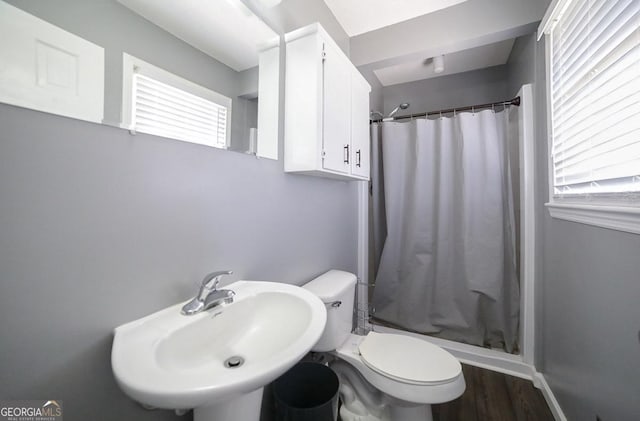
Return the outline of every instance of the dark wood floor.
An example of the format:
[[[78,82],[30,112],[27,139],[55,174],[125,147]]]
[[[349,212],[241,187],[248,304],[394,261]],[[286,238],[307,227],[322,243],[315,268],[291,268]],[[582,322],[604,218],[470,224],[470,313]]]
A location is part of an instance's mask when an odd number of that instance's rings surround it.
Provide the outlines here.
[[[536,389],[530,381],[467,365],[463,365],[463,371],[467,387],[464,394],[459,398],[451,402],[433,406],[434,421],[554,421],[553,417],[540,390]]]
[[[530,381],[467,365],[462,365],[466,384],[466,390],[460,398],[447,403],[432,406],[434,421],[555,421],[540,390],[536,389]],[[265,392],[264,397],[261,421],[277,421],[271,387],[270,385]]]

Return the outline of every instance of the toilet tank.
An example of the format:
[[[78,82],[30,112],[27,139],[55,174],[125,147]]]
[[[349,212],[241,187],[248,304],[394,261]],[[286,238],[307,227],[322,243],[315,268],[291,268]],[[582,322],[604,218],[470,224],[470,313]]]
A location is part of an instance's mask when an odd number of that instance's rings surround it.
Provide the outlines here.
[[[327,311],[327,320],[324,332],[321,337],[312,350],[318,352],[324,352],[334,350],[344,343],[347,339],[352,330],[355,288],[357,279],[355,275],[348,272],[336,270],[331,270],[302,286],[316,295],[325,303]]]

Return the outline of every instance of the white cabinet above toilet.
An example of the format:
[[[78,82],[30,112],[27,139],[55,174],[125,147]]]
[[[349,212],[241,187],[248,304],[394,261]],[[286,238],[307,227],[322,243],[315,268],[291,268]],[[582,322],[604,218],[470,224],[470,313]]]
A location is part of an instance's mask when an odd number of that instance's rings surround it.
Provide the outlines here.
[[[285,171],[336,178],[369,180],[369,135],[369,93],[371,88],[364,78],[322,27],[316,23],[286,34],[285,129]]]

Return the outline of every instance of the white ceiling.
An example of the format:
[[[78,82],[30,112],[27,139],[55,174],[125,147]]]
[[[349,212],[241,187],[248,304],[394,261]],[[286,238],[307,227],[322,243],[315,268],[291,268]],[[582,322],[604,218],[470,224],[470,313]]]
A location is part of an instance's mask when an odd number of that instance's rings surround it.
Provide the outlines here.
[[[323,0],[327,5],[343,28],[350,37],[398,23],[458,4],[468,0]]]
[[[258,65],[258,48],[278,36],[273,30],[255,15],[239,0],[117,0],[123,5],[182,40],[218,60],[237,71],[241,71]]]
[[[433,71],[433,62],[426,57],[415,60],[406,61],[395,65],[379,68],[373,71],[383,86],[387,86],[419,80],[448,75],[484,68],[504,64],[506,63],[514,43],[514,39],[509,39],[498,43],[488,44],[475,48],[463,50],[444,55],[444,71],[438,74]]]
[[[507,61],[515,37],[531,33],[544,13],[547,0],[287,0],[273,7],[266,7],[265,0],[117,0],[125,6],[179,38],[238,71],[256,66],[258,48],[276,36],[269,26],[249,11],[248,5],[280,32],[286,32],[315,21],[320,21],[340,43],[364,76],[374,85],[390,85],[457,73],[503,64]],[[436,75],[425,60],[439,54],[445,54],[445,72]]]
[[[349,38],[349,56],[358,69],[374,88],[475,70],[503,64],[508,60],[515,38],[535,32],[550,0],[468,0],[425,14],[414,9],[413,16],[403,16],[408,19]],[[351,18],[358,18],[364,21],[370,19],[371,14],[386,15],[385,5],[378,5],[376,0],[363,0],[372,6],[366,11],[355,11]],[[413,4],[414,0],[379,0],[392,8],[400,9],[407,14]],[[445,72],[438,74],[433,73],[433,64],[424,60],[443,54],[445,58]],[[361,0],[322,0],[330,7],[331,3],[346,3],[351,6]],[[339,21],[338,12],[333,11]],[[443,1],[440,6],[448,5]]]

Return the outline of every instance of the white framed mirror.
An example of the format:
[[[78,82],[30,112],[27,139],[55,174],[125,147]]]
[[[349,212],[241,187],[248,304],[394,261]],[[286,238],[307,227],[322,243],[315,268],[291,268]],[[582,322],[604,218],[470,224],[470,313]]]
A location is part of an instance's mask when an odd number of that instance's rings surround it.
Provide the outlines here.
[[[10,70],[0,73],[0,102],[128,129],[134,133],[143,132],[273,159],[277,159],[278,132],[279,54],[280,36],[249,9],[242,0],[98,0],[89,2],[78,0],[0,0],[3,38],[12,46],[11,51],[3,47],[2,60]],[[134,103],[133,76],[136,68],[143,69],[141,79],[165,84],[177,80],[184,82],[173,87],[180,90],[187,86],[186,95],[204,95],[203,99],[211,102],[207,112],[214,110],[215,123],[200,121],[197,109],[186,122],[180,118],[176,125],[180,127],[194,123],[192,131],[183,131],[150,129],[133,118]],[[162,127],[167,128],[175,109],[157,109]],[[88,54],[74,43],[91,50],[92,65],[86,69],[80,65],[86,62]],[[38,101],[32,101],[33,92],[43,92],[45,87],[50,92]],[[72,103],[71,111],[58,106],[64,101]],[[84,94],[86,90],[91,97],[78,102],[79,93]],[[170,77],[157,80],[152,77],[162,72]],[[43,59],[34,65],[30,59],[34,54]],[[19,16],[26,21],[17,26],[15,16]],[[24,83],[16,91],[16,78]],[[38,51],[30,51],[32,45],[40,46]],[[21,36],[22,42],[16,42],[16,33]],[[58,37],[67,43],[58,45]]]

